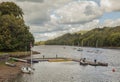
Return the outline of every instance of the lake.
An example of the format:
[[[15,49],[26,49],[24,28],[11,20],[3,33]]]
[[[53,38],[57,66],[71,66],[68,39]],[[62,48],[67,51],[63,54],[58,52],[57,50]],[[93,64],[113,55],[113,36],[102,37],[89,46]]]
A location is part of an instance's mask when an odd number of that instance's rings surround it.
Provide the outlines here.
[[[34,58],[42,58],[44,54],[45,57],[56,57],[56,55],[59,57],[73,58],[78,59],[85,57],[87,60],[94,61],[94,59],[98,59],[96,60],[102,62],[106,62],[110,65],[108,67],[94,66],[82,66],[77,62],[70,61],[68,62],[40,62],[33,65],[35,69],[34,73],[29,75],[30,74],[23,74],[18,77],[14,82],[120,82],[120,50],[114,49],[106,49],[98,48],[82,47],[83,51],[76,51],[81,47],[69,46],[54,46],[56,45],[50,46],[43,45],[41,46],[36,46],[32,49],[35,51],[37,51],[41,53],[42,54],[34,55]],[[112,72],[113,67],[115,70],[115,72]]]

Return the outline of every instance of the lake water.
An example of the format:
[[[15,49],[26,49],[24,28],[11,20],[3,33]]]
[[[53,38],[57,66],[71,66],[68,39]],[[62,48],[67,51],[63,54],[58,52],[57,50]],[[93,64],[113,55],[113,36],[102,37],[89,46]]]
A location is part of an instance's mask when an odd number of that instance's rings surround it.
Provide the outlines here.
[[[120,50],[110,49],[92,48],[88,48],[82,47],[83,51],[78,51],[76,50],[80,47],[70,46],[36,46],[32,49],[39,52],[42,54],[34,55],[35,58],[42,58],[44,54],[45,57],[55,57],[57,53],[58,58],[59,57],[63,57],[70,58],[80,59],[82,57],[88,58],[87,59],[92,61],[95,59],[97,59],[97,61],[107,62],[109,65],[108,67],[104,67],[98,66],[99,67],[89,66],[82,66],[77,62],[71,62],[73,61],[65,62],[40,62],[36,64],[33,65],[35,69],[34,73],[29,75],[30,74],[23,74],[17,78],[14,82],[120,82]],[[115,70],[115,72],[112,72],[113,67]]]

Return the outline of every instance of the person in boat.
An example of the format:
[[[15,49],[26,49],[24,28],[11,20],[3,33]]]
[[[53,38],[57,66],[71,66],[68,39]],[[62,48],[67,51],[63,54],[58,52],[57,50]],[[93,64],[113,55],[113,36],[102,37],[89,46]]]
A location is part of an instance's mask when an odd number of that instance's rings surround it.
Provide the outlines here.
[[[88,61],[87,63],[86,58],[82,58],[80,61],[80,65],[88,65]]]
[[[86,58],[83,58],[82,61],[85,62],[86,62]]]
[[[86,62],[86,58],[83,58],[83,62]]]

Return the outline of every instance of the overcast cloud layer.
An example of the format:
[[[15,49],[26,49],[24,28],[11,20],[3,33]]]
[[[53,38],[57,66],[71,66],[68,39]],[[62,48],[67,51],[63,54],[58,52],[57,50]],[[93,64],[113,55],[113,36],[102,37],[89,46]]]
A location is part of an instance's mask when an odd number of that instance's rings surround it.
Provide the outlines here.
[[[120,25],[120,20],[119,16],[118,18],[113,20],[112,17],[102,20],[102,24],[100,18],[104,19],[103,15],[106,13],[116,12],[120,12],[120,4],[119,6],[120,0],[1,0],[0,2],[7,1],[12,1],[14,2],[22,8],[24,13],[24,17],[26,24],[30,26],[30,30],[33,34],[35,38],[36,41],[45,40],[51,39],[64,34],[67,33],[71,33],[76,32],[82,30],[89,30],[97,27],[110,26],[115,26]],[[113,14],[113,18],[114,16],[116,14]]]

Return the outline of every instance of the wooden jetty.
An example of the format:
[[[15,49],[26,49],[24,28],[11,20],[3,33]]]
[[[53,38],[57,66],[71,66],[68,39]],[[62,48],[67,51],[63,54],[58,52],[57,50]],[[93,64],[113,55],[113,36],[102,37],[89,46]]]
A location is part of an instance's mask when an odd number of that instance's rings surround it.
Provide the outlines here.
[[[38,63],[39,62],[46,62],[44,61],[51,62],[63,62],[70,61],[79,62],[81,66],[82,65],[86,65],[97,66],[108,66],[108,63],[98,62],[87,61],[87,59],[85,62],[81,62],[81,59],[69,58],[59,57],[55,58],[57,57],[53,57],[51,58],[33,58],[33,64],[34,62],[34,61]],[[29,62],[27,63],[31,62],[29,60],[29,58],[25,59],[16,58],[12,58],[13,60],[23,62]]]

